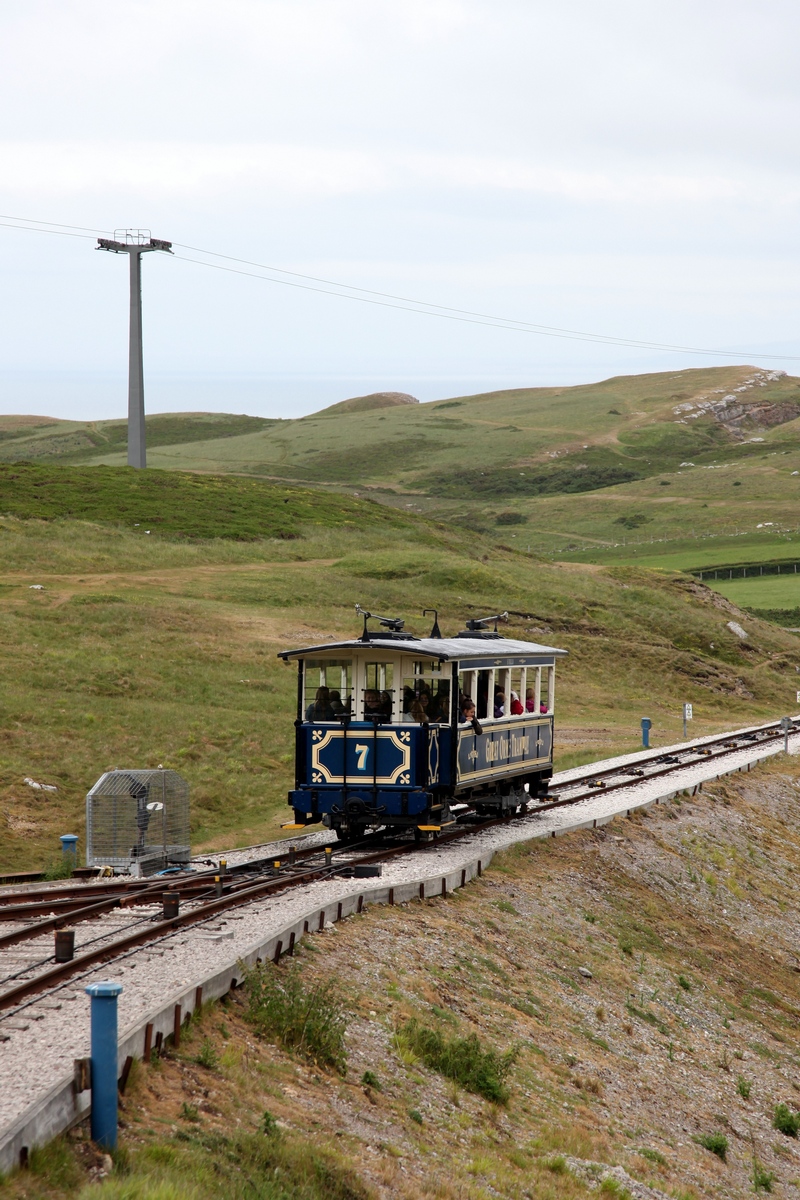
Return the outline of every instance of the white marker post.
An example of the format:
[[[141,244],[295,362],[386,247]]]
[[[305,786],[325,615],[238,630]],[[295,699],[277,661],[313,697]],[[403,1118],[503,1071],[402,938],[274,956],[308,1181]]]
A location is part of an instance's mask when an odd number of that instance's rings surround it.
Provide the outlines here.
[[[692,720],[693,716],[693,707],[691,703],[683,703],[683,737],[685,742],[687,739],[687,722]]]
[[[784,734],[784,752],[788,754],[789,733],[793,723],[790,717],[783,717],[781,720],[781,727]]]

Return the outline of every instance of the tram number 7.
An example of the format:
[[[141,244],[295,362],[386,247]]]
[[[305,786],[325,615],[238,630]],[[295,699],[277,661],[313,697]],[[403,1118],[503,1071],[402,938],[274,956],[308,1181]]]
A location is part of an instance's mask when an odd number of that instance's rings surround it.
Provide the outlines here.
[[[357,768],[360,772],[366,769],[366,762],[369,749],[369,745],[356,744],[355,749],[358,761],[357,762]]]

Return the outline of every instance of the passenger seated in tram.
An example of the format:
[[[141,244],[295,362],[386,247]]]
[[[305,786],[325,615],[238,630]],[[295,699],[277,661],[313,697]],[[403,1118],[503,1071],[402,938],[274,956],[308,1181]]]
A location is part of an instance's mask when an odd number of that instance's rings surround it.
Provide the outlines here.
[[[505,697],[504,693],[496,690],[494,698],[494,707],[493,716],[496,718],[502,718],[505,714]]]
[[[334,717],[339,717],[345,713],[345,705],[342,703],[340,691],[336,690],[330,690],[330,704]]]
[[[449,721],[449,688],[445,685],[440,685],[439,690],[430,696],[430,700],[428,708],[428,717],[431,722],[436,723]]]
[[[391,693],[387,691],[382,691],[380,697],[380,709],[385,720],[391,721],[393,706]]]
[[[532,688],[527,688],[526,693],[526,701],[525,708],[527,712],[535,712],[536,708],[535,699],[535,690]]]
[[[524,713],[524,710],[518,694],[513,689],[510,693],[511,700],[510,701],[510,715],[520,715]]]
[[[376,717],[382,720],[384,716],[379,692],[374,689],[366,689],[364,696],[364,720],[371,720]]]
[[[462,696],[460,704],[460,723],[467,724],[472,723],[476,716],[476,711],[474,701],[468,696]]]
[[[430,698],[430,694],[427,689],[421,688],[416,696],[413,696],[409,709],[405,715],[406,719],[415,721],[426,724],[430,722],[431,718],[429,714]]]
[[[306,721],[310,722],[321,721],[328,721],[334,719],[334,711],[332,706],[329,688],[325,686],[321,686],[317,688],[314,700],[308,706],[306,712]]]

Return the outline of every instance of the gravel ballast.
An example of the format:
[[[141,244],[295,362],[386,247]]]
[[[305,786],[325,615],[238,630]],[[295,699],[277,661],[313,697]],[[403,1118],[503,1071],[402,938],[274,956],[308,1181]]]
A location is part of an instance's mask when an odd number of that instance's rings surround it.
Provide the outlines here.
[[[34,1000],[11,1017],[0,1020],[0,1078],[0,1171],[18,1165],[20,1148],[44,1142],[86,1112],[89,1093],[72,1094],[73,1062],[89,1055],[89,1000],[83,989],[89,983],[110,977],[124,985],[119,1001],[120,1057],[141,1055],[145,1024],[154,1021],[154,1032],[171,1033],[174,1005],[180,1004],[182,1017],[192,1010],[201,986],[204,1000],[224,993],[241,974],[241,963],[274,956],[278,939],[285,953],[292,933],[299,939],[307,922],[311,933],[319,929],[321,913],[325,928],[332,931],[340,909],[343,917],[370,903],[404,902],[416,896],[441,894],[443,879],[449,892],[487,867],[494,853],[513,844],[603,823],[735,771],[748,770],[756,762],[783,751],[783,739],[751,746],[615,791],[612,787],[574,805],[521,817],[448,844],[433,844],[385,864],[380,880],[331,879],[315,882],[225,913],[204,924],[184,929],[72,980],[53,993]],[[596,771],[637,762],[648,755],[640,753],[592,764]],[[230,863],[266,856],[267,846],[253,851],[243,849],[224,855]],[[554,776],[553,784],[563,784],[588,771],[586,766]],[[298,844],[325,843],[330,835],[317,831],[296,840]],[[799,733],[789,736],[790,753],[800,753]],[[658,751],[662,754],[682,748],[678,746]],[[274,843],[276,854],[287,845]]]

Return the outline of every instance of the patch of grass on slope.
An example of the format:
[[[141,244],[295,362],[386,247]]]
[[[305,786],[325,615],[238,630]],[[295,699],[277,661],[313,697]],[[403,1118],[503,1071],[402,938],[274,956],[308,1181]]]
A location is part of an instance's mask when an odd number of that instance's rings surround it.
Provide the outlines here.
[[[41,461],[46,459],[75,462],[88,461],[100,454],[127,449],[127,421],[92,422],[84,424],[61,421],[33,427],[19,425],[0,433],[0,440],[13,439],[21,444],[10,446],[0,445],[0,460],[24,459]],[[280,422],[264,418],[226,414],[158,414],[146,417],[147,449],[217,439],[224,439],[258,432]]]
[[[409,519],[368,502],[296,487],[277,486],[260,480],[147,470],[139,471],[126,467],[67,467],[26,463],[0,465],[0,512],[23,518],[73,518],[127,525],[188,538],[228,538],[249,540],[264,537],[295,538],[300,524],[312,523],[318,526],[381,524],[391,527],[410,524]]]
[[[580,468],[570,465],[539,468],[497,467],[483,471],[476,469],[459,469],[448,475],[432,474],[418,481],[430,495],[463,498],[474,496],[488,497],[533,496],[591,491],[633,481],[642,477],[638,470],[620,461],[601,466],[589,466],[583,463]]]

